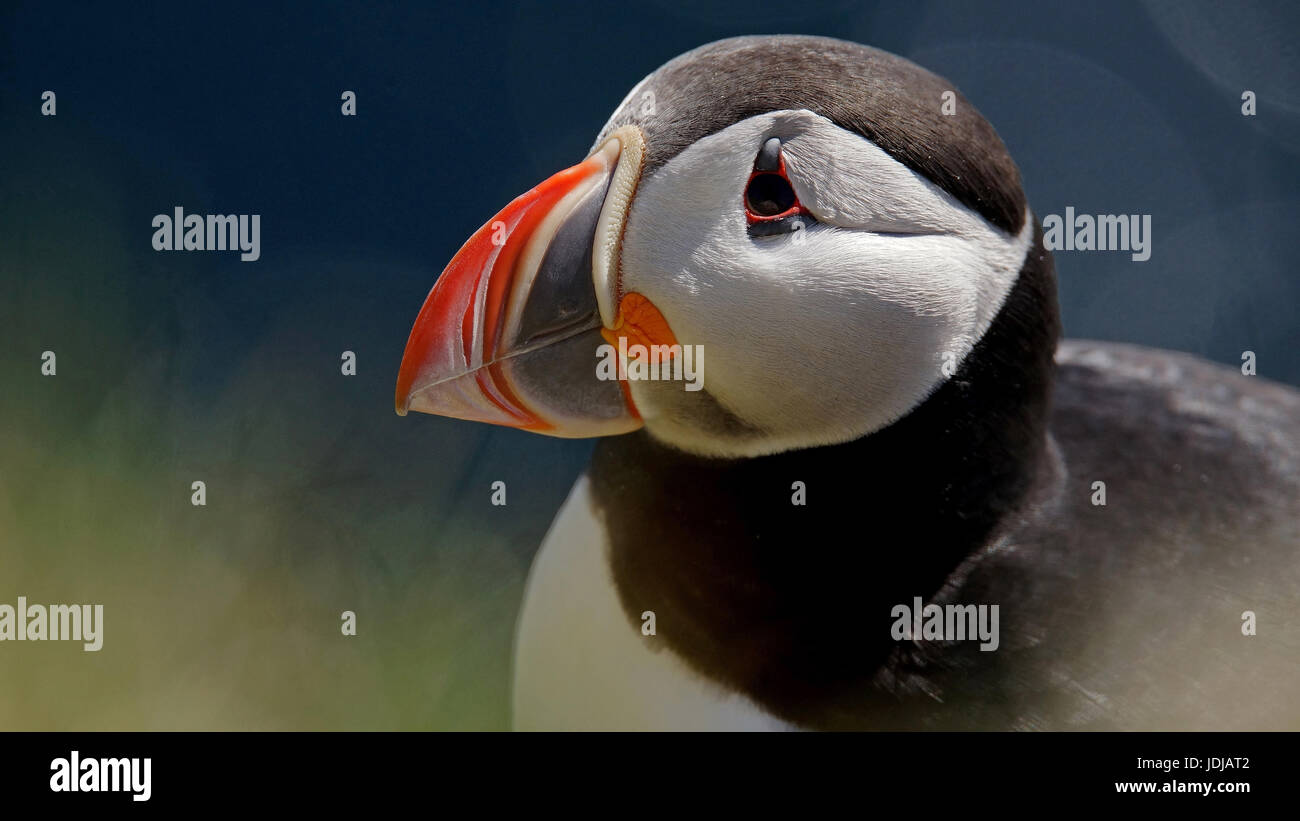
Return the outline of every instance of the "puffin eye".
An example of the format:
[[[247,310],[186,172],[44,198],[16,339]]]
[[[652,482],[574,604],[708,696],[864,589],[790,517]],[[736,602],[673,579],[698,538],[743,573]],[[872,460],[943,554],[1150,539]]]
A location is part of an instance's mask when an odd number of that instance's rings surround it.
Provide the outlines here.
[[[745,192],[745,200],[747,212],[756,217],[775,217],[789,211],[797,205],[797,197],[789,181],[778,173],[758,173],[751,178]]]
[[[787,175],[779,138],[772,137],[765,142],[755,160],[743,197],[749,233],[751,237],[763,237],[789,233],[809,225],[811,214],[802,205]]]

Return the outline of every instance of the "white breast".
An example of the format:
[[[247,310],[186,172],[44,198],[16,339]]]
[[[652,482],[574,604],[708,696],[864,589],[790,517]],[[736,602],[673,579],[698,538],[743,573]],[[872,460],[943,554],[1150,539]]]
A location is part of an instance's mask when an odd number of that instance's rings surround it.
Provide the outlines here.
[[[667,647],[663,636],[646,636],[624,615],[606,559],[606,537],[592,505],[588,478],[579,479],[553,524],[531,568],[516,635],[513,706],[516,730],[769,730],[793,728],[765,712],[741,694],[726,691],[687,668]],[[671,614],[657,613],[660,624]]]

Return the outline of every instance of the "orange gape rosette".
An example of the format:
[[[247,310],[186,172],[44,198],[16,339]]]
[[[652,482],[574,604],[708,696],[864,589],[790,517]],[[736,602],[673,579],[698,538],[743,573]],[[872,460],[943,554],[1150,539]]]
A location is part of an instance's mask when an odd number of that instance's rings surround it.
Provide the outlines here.
[[[677,346],[677,340],[666,320],[656,306],[646,297],[636,292],[632,292],[625,295],[620,302],[614,328],[601,328],[601,334],[608,343],[618,348],[620,340],[624,340],[622,350],[629,350],[634,345],[643,345],[647,351],[651,365],[659,364],[659,352],[654,346]],[[637,418],[641,418],[632,396],[629,383],[624,375],[623,365],[620,361],[619,366],[620,382],[628,410]],[[676,349],[670,349],[665,357],[670,361],[675,354]]]
[[[612,345],[618,346],[620,338],[626,338],[625,350],[639,344],[645,347],[651,357],[650,364],[658,364],[658,353],[653,346],[677,346],[677,341],[665,318],[651,301],[641,294],[633,292],[625,295],[620,302],[618,315],[613,329],[601,328],[602,336]],[[666,356],[671,360],[675,351],[670,350]]]

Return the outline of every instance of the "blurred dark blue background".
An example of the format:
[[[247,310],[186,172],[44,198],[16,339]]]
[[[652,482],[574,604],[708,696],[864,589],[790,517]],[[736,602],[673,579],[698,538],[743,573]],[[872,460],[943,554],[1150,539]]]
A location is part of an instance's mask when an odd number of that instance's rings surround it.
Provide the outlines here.
[[[1120,252],[1057,254],[1066,334],[1176,348],[1237,366],[1243,350],[1256,351],[1260,376],[1300,385],[1299,281],[1292,261],[1300,174],[1300,56],[1292,42],[1300,17],[1295,4],[1150,1],[1143,3],[804,2],[789,4],[699,1],[681,4],[501,3],[451,4],[323,3],[124,4],[114,9],[31,2],[0,11],[0,532],[0,602],[17,596],[106,603],[106,649],[96,656],[43,647],[0,652],[0,728],[314,727],[505,727],[511,628],[530,557],[591,447],[456,421],[392,414],[393,383],[411,321],[442,266],[470,233],[515,195],[582,157],[607,116],[636,81],[673,56],[713,39],[748,33],[809,33],[852,39],[904,55],[953,81],[997,128],[1020,166],[1034,211],[1152,214],[1153,256],[1139,265]],[[154,253],[151,218],[178,205],[193,213],[261,213],[262,260],[242,264],[234,254]],[[347,608],[359,613],[359,636],[342,639],[337,618]],[[487,486],[498,478],[509,485],[508,507],[490,507]],[[191,480],[209,483],[209,507],[189,506]],[[339,116],[341,91],[357,92],[358,117]],[[41,377],[39,355],[56,350],[60,375]],[[40,117],[41,92],[57,92],[58,116]],[[341,351],[358,353],[358,376],[339,374]],[[1242,90],[1257,92],[1258,117],[1241,116]]]

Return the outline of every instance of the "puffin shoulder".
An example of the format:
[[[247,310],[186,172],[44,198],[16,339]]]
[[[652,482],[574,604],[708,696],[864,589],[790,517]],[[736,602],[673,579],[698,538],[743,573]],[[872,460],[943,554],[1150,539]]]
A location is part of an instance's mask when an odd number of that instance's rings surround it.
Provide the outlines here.
[[[1002,604],[1000,651],[982,655],[970,645],[924,650],[926,664],[895,667],[890,673],[900,680],[908,669],[925,670],[925,687],[944,696],[943,707],[926,706],[944,726],[966,726],[965,704],[979,702],[979,727],[1127,729],[1264,729],[1297,726],[1292,706],[1300,691],[1300,639],[1290,627],[1300,612],[1300,391],[1184,354],[1109,342],[1069,341],[1060,346],[1050,429],[1060,461],[1059,483],[1021,516],[1002,541],[954,576],[944,594],[956,602],[993,602]],[[1253,683],[1250,697],[1241,697],[1243,677]],[[1253,631],[1254,620],[1272,627]]]
[[[1177,458],[1184,455],[1197,461],[1214,457],[1226,467],[1244,468],[1253,463],[1273,475],[1257,475],[1254,480],[1296,487],[1300,480],[1300,391],[1236,369],[1208,362],[1187,354],[1118,343],[1072,340],[1063,342],[1057,352],[1058,371],[1054,397],[1053,432],[1064,447],[1072,451],[1081,439],[1090,439],[1096,450],[1114,455],[1117,448],[1138,445],[1163,448],[1163,453],[1142,453],[1181,472],[1187,467]]]
[[[1114,526],[1127,530],[1109,535],[1113,544],[1147,552],[1166,546],[1214,545],[1235,555],[1293,556],[1300,541],[1300,391],[1181,353],[1120,344],[1076,341],[1061,345],[1050,427],[1068,469],[1068,521],[1090,521],[1089,530]],[[1208,558],[1197,550],[1183,560]],[[1101,497],[1108,515],[1097,516]]]

